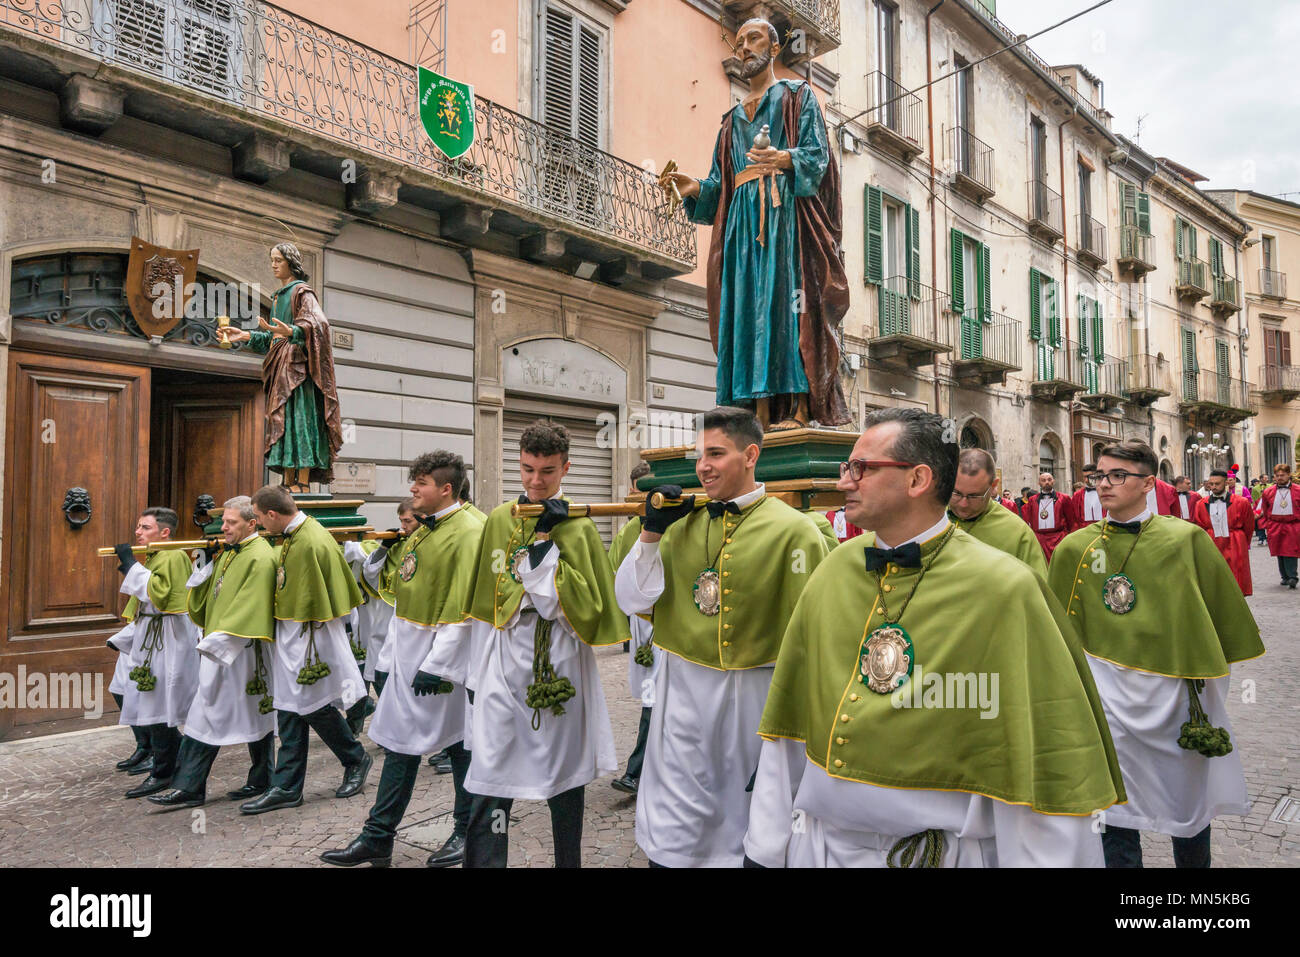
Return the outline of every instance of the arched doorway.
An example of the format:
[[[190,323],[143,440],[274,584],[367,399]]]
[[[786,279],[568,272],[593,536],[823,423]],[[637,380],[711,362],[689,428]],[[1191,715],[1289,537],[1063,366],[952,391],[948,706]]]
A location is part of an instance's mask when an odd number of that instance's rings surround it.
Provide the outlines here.
[[[978,417],[973,416],[965,422],[961,429],[959,437],[959,445],[961,449],[968,449],[977,448],[989,452],[996,460],[995,443],[992,431],[988,424]]]
[[[1052,475],[1059,483],[1062,477],[1065,459],[1062,442],[1055,434],[1049,432],[1044,434],[1040,441],[1038,453],[1038,472],[1046,472]]]

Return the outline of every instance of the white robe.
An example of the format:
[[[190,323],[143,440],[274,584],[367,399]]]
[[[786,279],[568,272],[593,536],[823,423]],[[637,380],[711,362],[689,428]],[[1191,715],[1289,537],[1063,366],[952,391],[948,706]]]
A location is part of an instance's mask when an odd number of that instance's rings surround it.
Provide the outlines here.
[[[450,679],[442,662],[455,655],[454,646],[464,641],[471,629],[468,622],[430,627],[393,616],[386,643],[391,649],[392,665],[369,730],[371,740],[390,751],[407,755],[423,755],[439,751],[463,739],[467,698],[463,682]],[[454,690],[446,694],[415,695],[411,684],[420,671],[452,681]]]
[[[648,668],[636,663],[636,651],[653,641],[653,624],[637,615],[628,615],[632,639],[628,667],[628,683],[631,696],[642,703],[642,707],[650,707],[655,695],[654,688],[656,679],[663,666],[663,661],[667,654],[660,649],[652,649],[652,665]]]
[[[537,800],[550,798],[618,770],[611,725],[593,650],[572,631],[562,615],[554,578],[559,565],[560,549],[553,545],[535,569],[527,558],[519,569],[525,592],[519,608],[503,629],[492,629],[482,649],[474,685],[473,754],[465,786],[471,794]],[[545,709],[541,714],[539,731],[532,728],[534,710],[525,704],[526,689],[533,682],[534,632],[539,615],[553,622],[550,638],[550,657],[556,674],[570,678],[576,692],[558,716]]]
[[[127,681],[119,723],[134,726],[162,724],[177,727],[182,724],[197,690],[199,663],[197,650],[198,630],[186,613],[162,615],[163,647],[153,651],[149,667],[156,678],[156,687],[150,692],[140,692],[135,681]],[[147,589],[152,573],[138,561],[124,577],[120,591],[138,599],[137,615],[131,625],[133,632],[129,670],[144,664],[148,652],[145,647],[147,630],[158,610],[149,599]]]
[[[1234,736],[1234,750],[1227,755],[1210,758],[1178,746],[1181,725],[1189,719],[1186,680],[1129,669],[1088,655],[1088,660],[1112,735],[1129,801],[1106,811],[1106,822],[1111,825],[1184,837],[1196,836],[1216,815],[1248,815],[1249,807],[1239,746]],[[1232,735],[1225,704],[1230,678],[1226,676],[1208,680],[1199,698],[1212,726],[1225,728]]]
[[[128,676],[131,669],[130,654],[134,636],[134,627],[132,622],[128,624],[111,637],[108,641],[118,652],[114,673],[109,685],[109,693],[125,696],[128,689]]]
[[[256,653],[252,639],[211,631],[197,644],[200,657],[197,691],[185,720],[185,734],[200,742],[217,747],[259,741],[277,728],[275,711],[264,715],[259,713],[260,695],[247,695],[245,688],[256,672]],[[188,588],[198,587],[213,574],[215,563],[209,563],[194,573],[186,583]],[[261,645],[264,666],[269,676],[273,647],[264,641]]]
[[[382,651],[394,613],[393,605],[368,593],[363,592],[366,602],[352,611],[352,619],[354,639],[366,652],[362,676],[368,681],[373,682],[376,670],[386,670],[378,667]],[[372,577],[366,570],[367,560],[376,555],[386,555],[386,549],[376,549],[368,555],[361,548],[358,542],[350,541],[344,544],[344,554],[355,575],[364,576],[366,582],[378,591],[378,573],[384,563],[381,559]]]
[[[764,740],[744,844],[746,856],[766,867],[886,867],[889,852],[898,840],[931,828],[944,831],[943,867],[1102,867],[1104,863],[1098,817],[1039,814],[1023,806],[1007,804],[985,796],[953,791],[894,789],[834,778],[808,761],[803,743],[786,739]]]

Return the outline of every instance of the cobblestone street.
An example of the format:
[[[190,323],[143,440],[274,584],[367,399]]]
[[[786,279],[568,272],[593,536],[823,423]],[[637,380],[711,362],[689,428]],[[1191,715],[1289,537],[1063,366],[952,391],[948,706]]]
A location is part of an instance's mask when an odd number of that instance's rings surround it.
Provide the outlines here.
[[[222,749],[209,782],[210,802],[200,811],[162,812],[143,800],[125,801],[123,792],[141,780],[114,771],[112,765],[132,750],[129,730],[113,727],[0,743],[0,831],[5,866],[320,866],[319,852],[346,844],[360,829],[374,795],[382,760],[381,749],[364,739],[377,761],[362,795],[343,801],[332,797],[342,772],[329,751],[313,735],[304,806],[248,818],[223,793],[243,783],[248,757],[243,747]],[[1263,631],[1267,656],[1236,667],[1229,704],[1236,746],[1241,749],[1252,808],[1249,817],[1216,819],[1212,833],[1215,866],[1300,866],[1300,827],[1267,820],[1282,797],[1300,798],[1300,611],[1300,593],[1279,587],[1275,561],[1258,545],[1251,550],[1256,595],[1249,600]],[[583,862],[586,867],[646,866],[634,840],[634,800],[610,788],[610,776],[587,786]],[[452,779],[424,767],[395,849],[393,866],[418,867],[451,831]],[[625,762],[635,740],[640,705],[627,694],[625,655],[617,648],[597,651],[620,762]],[[552,863],[549,813],[544,802],[517,801],[511,821],[511,866],[548,866]],[[1145,862],[1151,866],[1173,866],[1169,838],[1144,836]],[[1243,703],[1243,682],[1254,681],[1255,702]]]

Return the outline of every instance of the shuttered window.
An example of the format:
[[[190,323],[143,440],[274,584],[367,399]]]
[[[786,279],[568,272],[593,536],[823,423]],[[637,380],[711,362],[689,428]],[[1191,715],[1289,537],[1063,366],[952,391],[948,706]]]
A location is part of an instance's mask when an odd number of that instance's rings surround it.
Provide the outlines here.
[[[1220,279],[1224,277],[1224,267],[1223,246],[1221,241],[1214,237],[1209,237],[1209,257],[1211,272],[1212,276]]]
[[[1179,217],[1175,218],[1175,246],[1176,258],[1180,260],[1187,259],[1196,259],[1198,246],[1196,227]]]
[[[915,300],[921,297],[921,264],[919,210],[875,186],[867,185],[864,189],[864,233],[866,244],[864,259],[865,279],[866,284],[878,285],[894,276],[886,274],[888,263],[891,272],[895,263],[903,263],[902,274],[906,275],[909,296]],[[902,229],[891,232],[886,227],[886,196],[901,208]],[[887,244],[893,244],[894,248],[887,248]]]
[[[1139,191],[1135,185],[1128,183],[1120,183],[1121,224],[1125,226],[1135,226],[1139,232],[1145,235],[1151,235],[1150,212],[1150,198],[1148,193]]]
[[[541,14],[543,21],[539,81],[540,119],[553,130],[593,148],[602,148],[604,72],[602,34],[581,18],[559,6],[545,5]]]

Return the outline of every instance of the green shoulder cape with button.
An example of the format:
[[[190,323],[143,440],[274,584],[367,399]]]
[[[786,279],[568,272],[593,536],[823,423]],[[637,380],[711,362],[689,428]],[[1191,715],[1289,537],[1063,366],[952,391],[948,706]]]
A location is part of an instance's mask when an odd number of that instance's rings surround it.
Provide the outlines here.
[[[969,535],[984,543],[1018,558],[1046,579],[1048,571],[1047,564],[1043,549],[1029,524],[995,500],[990,500],[986,505],[983,513],[972,520],[960,519],[950,511],[949,518]]]
[[[275,588],[275,616],[278,620],[326,622],[341,617],[363,602],[362,594],[341,547],[329,532],[313,517],[307,516],[303,523],[288,536],[283,538],[278,550],[277,565],[285,568],[284,587]]]
[[[415,566],[409,581],[403,581],[400,573],[393,576],[396,617],[422,626],[431,627],[462,621],[466,618],[465,608],[473,573],[482,526],[462,507],[438,520],[432,532],[422,525],[399,546],[389,550],[400,553],[394,556],[399,571],[408,555],[415,555]]]
[[[745,508],[739,516],[729,513],[712,520],[704,507],[670,525],[660,542],[666,587],[653,609],[654,644],[697,664],[719,670],[747,669],[771,664],[777,659],[787,622],[804,587],[827,554],[826,541],[809,518],[778,499],[764,496]],[[696,578],[710,566],[718,572],[721,589],[719,614],[704,616],[694,601]]]
[[[238,554],[227,551],[214,557],[216,568],[207,579],[189,592],[188,615],[207,635],[220,632],[238,637],[274,641],[274,617],[273,598],[277,561],[275,551],[266,539],[259,536],[242,545]],[[222,583],[214,597],[217,581]]]
[[[1145,523],[1135,545],[1134,534],[1095,523],[1069,534],[1054,550],[1048,578],[1051,589],[1070,614],[1088,654],[1127,668],[1178,678],[1209,678],[1227,675],[1231,664],[1264,654],[1259,628],[1228,564],[1204,529],[1175,516],[1153,516]],[[1123,574],[1133,582],[1137,599],[1132,609],[1121,616],[1112,612],[1103,603],[1103,586],[1108,577],[1118,572],[1123,563]]]
[[[583,642],[594,647],[630,641],[628,621],[616,604],[612,571],[604,545],[593,521],[585,517],[565,519],[551,531],[551,539],[560,552],[555,581],[563,619]],[[509,501],[492,510],[483,528],[466,605],[469,616],[502,630],[516,613],[524,594],[523,585],[515,581],[508,570],[515,550],[533,542],[537,518],[513,518]]]
[[[863,547],[875,544],[871,531],[842,545],[823,563],[801,595],[786,632],[759,729],[763,737],[803,741],[810,761],[834,777],[891,788],[962,791],[1051,814],[1084,815],[1127,799],[1102,706],[1079,642],[1044,580],[1015,559],[956,529],[916,590],[921,568],[883,570],[880,578],[864,569]],[[894,616],[912,595],[900,622],[913,642],[915,660],[913,677],[892,695],[873,692],[861,679],[861,653],[868,634],[885,622],[880,610],[881,584],[892,586],[885,604]],[[940,535],[922,544],[922,561],[927,563],[943,539]],[[986,700],[978,699],[982,679]]]
[[[609,550],[610,561],[615,574],[622,563],[639,537],[643,529],[641,517],[637,516],[630,519],[614,537]]]
[[[376,590],[359,570],[354,575],[364,599],[363,603],[367,603],[373,600],[382,600],[391,605],[393,601],[391,592],[386,592],[383,587],[386,583],[385,574],[391,569],[395,570],[395,565],[386,560],[385,566],[381,571],[380,578],[381,590]],[[357,543],[367,558],[373,554],[380,544],[379,540],[362,540]],[[400,546],[389,549],[389,558],[395,552],[400,551]],[[365,565],[364,560],[358,564]]]
[[[152,552],[148,555],[144,564],[150,575],[147,585],[147,593],[152,604],[161,614],[182,614],[186,613],[187,595],[186,583],[193,570],[192,564],[186,552],[180,549],[169,549]],[[133,621],[138,611],[139,600],[133,595],[128,601],[121,617]]]

